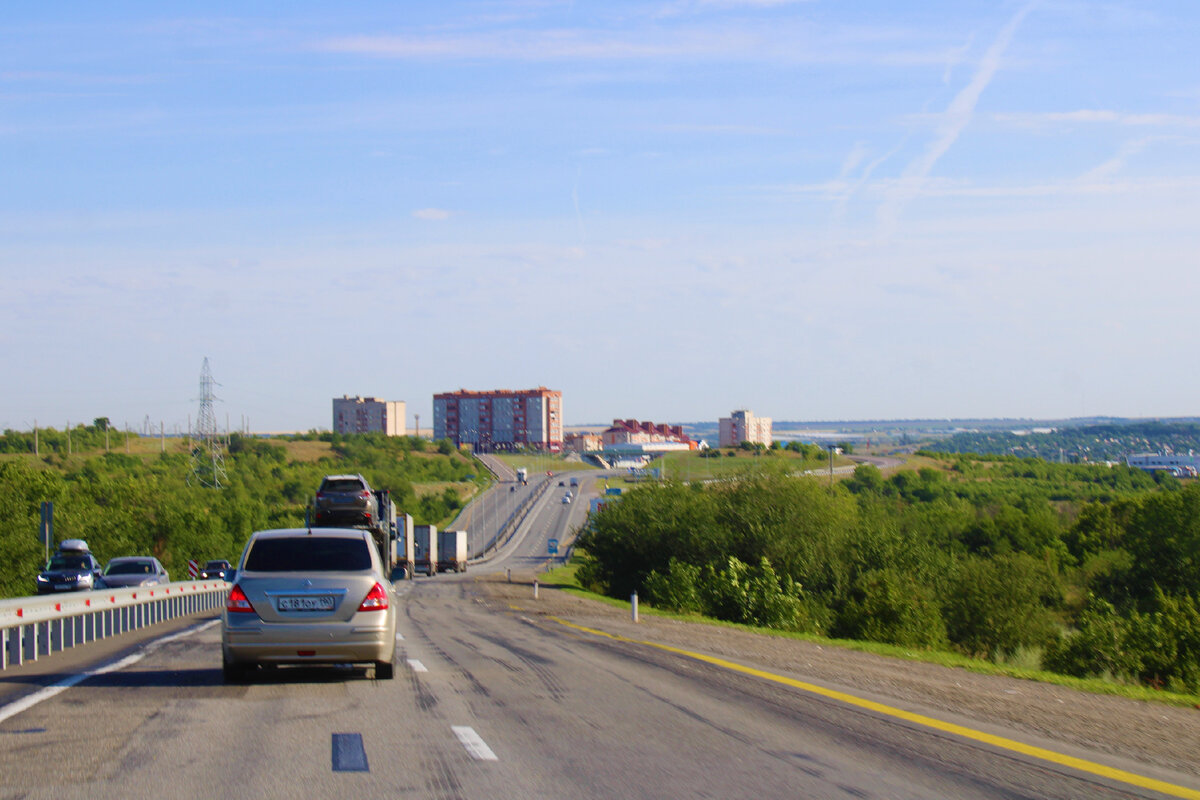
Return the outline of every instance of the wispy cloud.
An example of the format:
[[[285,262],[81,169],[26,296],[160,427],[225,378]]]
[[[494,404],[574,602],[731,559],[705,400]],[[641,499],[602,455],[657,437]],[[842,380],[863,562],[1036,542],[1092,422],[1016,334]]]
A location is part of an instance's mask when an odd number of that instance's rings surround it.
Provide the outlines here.
[[[848,26],[829,28],[795,20],[783,22],[747,21],[721,25],[655,26],[603,30],[576,28],[487,30],[448,34],[440,31],[397,34],[370,34],[335,37],[314,42],[314,51],[384,59],[407,60],[494,60],[524,62],[556,61],[611,62],[719,60],[800,64],[848,64],[902,66],[944,66],[948,57],[944,47],[934,43],[923,47],[908,31]]]
[[[1200,127],[1200,116],[1190,116],[1156,113],[1130,113],[1099,109],[1081,109],[1073,111],[1033,113],[997,113],[990,116],[998,123],[1033,129],[1052,127],[1061,127],[1074,124],[1108,124],[1132,127]]]
[[[1108,181],[1115,175],[1123,170],[1128,160],[1145,149],[1147,145],[1159,137],[1146,137],[1126,142],[1114,156],[1089,171],[1079,178],[1079,184],[1090,184]]]
[[[1038,3],[1034,0],[1021,8],[1001,30],[984,55],[971,81],[957,94],[941,117],[935,138],[921,155],[907,166],[896,188],[879,208],[880,233],[887,239],[894,232],[899,215],[910,201],[919,195],[938,160],[952,147],[971,120],[980,97],[998,71],[1002,58],[1022,21]]]
[[[451,218],[451,212],[445,209],[433,208],[425,208],[413,211],[412,215],[414,218],[426,221],[443,221]]]

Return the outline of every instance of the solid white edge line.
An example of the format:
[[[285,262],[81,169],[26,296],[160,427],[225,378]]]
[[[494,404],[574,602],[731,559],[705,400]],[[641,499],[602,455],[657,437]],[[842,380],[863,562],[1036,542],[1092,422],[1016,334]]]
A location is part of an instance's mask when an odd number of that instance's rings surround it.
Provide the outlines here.
[[[468,726],[452,726],[452,730],[469,754],[476,760],[497,761],[498,757],[496,755],[473,728]]]
[[[74,674],[0,708],[0,724],[5,721],[89,678],[122,669],[139,661],[158,646],[207,629],[219,623],[219,620],[213,620],[200,626],[175,633],[147,643],[136,652],[119,660],[85,672]]]
[[[407,659],[407,663],[414,672],[421,673],[426,673],[428,670],[423,663],[415,659]]]

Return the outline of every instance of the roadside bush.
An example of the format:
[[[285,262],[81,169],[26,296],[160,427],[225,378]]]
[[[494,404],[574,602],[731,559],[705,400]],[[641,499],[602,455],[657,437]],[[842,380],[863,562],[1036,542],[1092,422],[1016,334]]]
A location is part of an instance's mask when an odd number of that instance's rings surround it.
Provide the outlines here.
[[[1127,627],[1125,619],[1119,616],[1111,604],[1095,596],[1090,597],[1077,618],[1076,629],[1065,633],[1050,643],[1043,658],[1043,668],[1057,673],[1079,677],[1092,677],[1128,679],[1138,672],[1137,658],[1131,658],[1126,649]]]
[[[701,613],[705,611],[700,592],[699,585],[702,571],[700,567],[672,558],[666,574],[653,571],[647,576],[644,585],[644,594],[647,602],[659,607],[684,612]]]
[[[1015,652],[1018,648],[1043,646],[1051,640],[1056,630],[1055,610],[1062,605],[1062,588],[1057,578],[1044,563],[1024,553],[1009,553],[991,559],[972,555],[958,561],[951,579],[950,596],[946,598],[943,612],[950,641],[969,656],[988,656],[1000,652]]]
[[[1189,596],[1168,596],[1159,591],[1156,597],[1156,610],[1143,614],[1136,613],[1130,616],[1126,641],[1128,649],[1139,657],[1140,667],[1137,676],[1140,681],[1152,686],[1194,693],[1200,690],[1200,609],[1195,599]]]
[[[711,566],[705,567],[699,588],[704,607],[709,615],[728,621],[787,630],[804,630],[808,628],[800,586],[787,575],[781,580],[767,559],[763,558],[757,567],[752,567],[734,557],[728,557],[725,568],[719,571]]]
[[[927,586],[920,583],[912,575],[899,572],[891,567],[862,573],[855,582],[851,598],[838,616],[837,626],[830,633],[838,637],[871,641],[921,648],[945,648],[949,643],[939,603]]]

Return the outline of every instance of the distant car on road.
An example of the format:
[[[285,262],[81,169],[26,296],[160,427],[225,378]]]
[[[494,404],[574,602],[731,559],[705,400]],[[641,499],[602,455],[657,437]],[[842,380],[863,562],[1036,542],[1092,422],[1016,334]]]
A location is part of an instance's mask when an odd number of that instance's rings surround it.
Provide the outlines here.
[[[169,582],[168,572],[156,558],[143,556],[131,556],[112,558],[105,567],[102,575],[103,585],[108,588],[118,588],[155,585]]]
[[[570,504],[572,501],[572,497],[570,493],[566,493],[562,498],[562,504]]]
[[[228,560],[208,560],[199,571],[198,576],[201,579],[214,579],[229,580],[232,566]]]
[[[316,525],[327,526],[342,524],[358,525],[363,524],[370,526],[378,524],[379,520],[378,500],[364,477],[358,474],[352,475],[328,475],[324,477],[316,494],[315,505]]]
[[[36,578],[37,594],[71,591],[91,590],[103,586],[101,575],[102,571],[101,565],[90,551],[85,541],[78,539],[71,539],[63,541],[42,572]]]
[[[227,682],[239,682],[249,677],[258,666],[273,667],[280,665],[373,664],[375,679],[393,679],[396,648],[397,597],[369,530],[308,528],[259,531],[251,535],[238,567],[235,584],[230,589],[222,619],[223,676]]]

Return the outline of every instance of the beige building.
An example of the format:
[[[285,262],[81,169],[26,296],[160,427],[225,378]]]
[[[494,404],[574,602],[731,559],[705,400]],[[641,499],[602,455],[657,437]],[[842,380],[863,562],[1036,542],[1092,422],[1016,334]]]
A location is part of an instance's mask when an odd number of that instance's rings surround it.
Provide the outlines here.
[[[399,436],[406,435],[406,403],[402,401],[387,401],[372,397],[346,396],[333,399],[333,431],[342,434],[380,432],[388,436]]]
[[[743,442],[759,443],[769,447],[772,442],[772,418],[756,417],[751,411],[743,409],[732,412],[731,416],[719,419],[719,447],[737,447]]]

